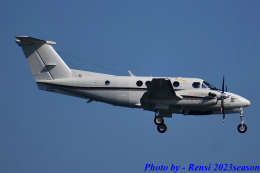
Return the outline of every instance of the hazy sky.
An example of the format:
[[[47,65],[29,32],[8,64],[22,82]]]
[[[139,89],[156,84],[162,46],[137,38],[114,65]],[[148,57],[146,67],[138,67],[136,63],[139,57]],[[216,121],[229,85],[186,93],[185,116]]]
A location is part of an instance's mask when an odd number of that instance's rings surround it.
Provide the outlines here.
[[[101,1],[64,1],[46,0],[14,1],[1,0],[0,5],[0,55],[1,59],[0,88],[0,172],[7,173],[20,172],[33,173],[60,172],[65,173],[108,172],[123,173],[144,172],[146,164],[160,165],[171,167],[172,164],[187,168],[177,172],[186,172],[191,163],[197,166],[211,166],[211,172],[216,164],[232,164],[236,166],[260,166],[260,142],[259,138],[260,126],[260,114],[257,108],[259,104],[260,42],[260,1],[224,0],[215,1],[203,0],[161,0]],[[16,45],[14,36],[25,35],[56,42],[55,49],[104,67],[126,74],[129,69],[137,76],[151,76],[194,77],[203,79],[220,88],[222,83],[222,76],[225,75],[228,91],[242,96],[251,101],[251,106],[244,109],[245,120],[248,130],[245,134],[241,134],[237,131],[237,127],[240,122],[239,114],[226,115],[225,125],[222,124],[222,115],[196,116],[185,116],[173,113],[173,118],[164,120],[169,130],[164,134],[159,134],[153,121],[155,113],[141,110],[112,106],[104,103],[94,102],[87,104],[86,100],[42,91],[38,90],[21,48]],[[118,75],[117,73],[77,60],[65,55],[61,55],[64,60],[71,68]]]

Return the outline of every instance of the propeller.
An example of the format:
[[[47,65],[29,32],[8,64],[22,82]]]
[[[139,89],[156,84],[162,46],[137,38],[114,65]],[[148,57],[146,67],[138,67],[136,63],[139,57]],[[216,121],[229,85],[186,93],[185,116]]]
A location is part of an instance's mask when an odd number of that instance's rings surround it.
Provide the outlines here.
[[[225,118],[224,103],[224,99],[228,97],[228,96],[224,91],[224,75],[223,77],[222,87],[221,96],[221,112],[223,115],[223,126],[224,124]],[[226,87],[226,92],[227,90],[227,85]]]
[[[225,118],[224,105],[224,97],[222,96],[224,93],[224,75],[223,78],[222,86],[221,99],[221,112],[223,115],[223,126],[224,124]]]

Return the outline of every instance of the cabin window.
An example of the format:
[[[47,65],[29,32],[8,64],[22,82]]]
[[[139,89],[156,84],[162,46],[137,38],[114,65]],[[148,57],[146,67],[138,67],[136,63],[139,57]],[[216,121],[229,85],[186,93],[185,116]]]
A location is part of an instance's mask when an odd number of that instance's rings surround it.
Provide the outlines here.
[[[195,82],[192,84],[193,88],[200,88],[200,83],[199,82]]]
[[[148,85],[152,82],[150,81],[146,81],[145,85],[148,87]]]
[[[143,82],[139,80],[139,81],[136,82],[136,84],[139,88],[140,87],[143,85]]]
[[[109,85],[110,83],[111,82],[107,80],[106,82],[105,80],[105,85]]]
[[[179,87],[179,85],[180,85],[178,81],[174,81],[176,82],[173,82],[173,86],[175,87]]]

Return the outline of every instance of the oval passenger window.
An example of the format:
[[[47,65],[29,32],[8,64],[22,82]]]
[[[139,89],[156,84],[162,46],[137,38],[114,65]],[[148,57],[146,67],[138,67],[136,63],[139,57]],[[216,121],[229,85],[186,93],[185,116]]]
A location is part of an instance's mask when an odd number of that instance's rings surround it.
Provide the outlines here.
[[[195,82],[192,84],[193,88],[200,88],[200,83],[199,82]]]
[[[139,88],[140,87],[143,85],[143,82],[139,80],[139,81],[136,82],[136,84]]]
[[[174,88],[175,87],[179,87],[179,83],[180,82],[176,81],[174,82],[173,83]]]
[[[107,80],[106,82],[105,80],[105,85],[109,85],[110,83],[111,82]]]
[[[150,81],[146,81],[145,85],[148,87],[148,85],[152,82]]]

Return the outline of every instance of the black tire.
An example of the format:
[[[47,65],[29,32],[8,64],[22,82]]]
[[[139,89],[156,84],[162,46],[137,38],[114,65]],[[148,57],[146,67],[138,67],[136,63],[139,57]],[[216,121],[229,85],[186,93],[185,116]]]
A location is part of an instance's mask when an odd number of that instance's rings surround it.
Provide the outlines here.
[[[157,129],[159,133],[163,133],[166,132],[167,128],[168,127],[164,124],[159,124],[157,127]]]
[[[157,125],[165,123],[164,122],[164,118],[160,116],[156,116],[154,119],[154,123]]]
[[[237,128],[240,133],[245,133],[247,131],[247,127],[244,123],[242,127],[242,124],[239,124]]]

